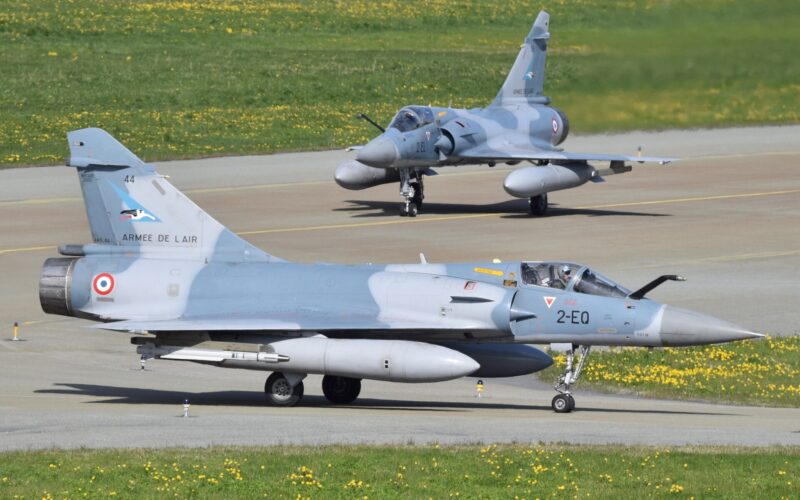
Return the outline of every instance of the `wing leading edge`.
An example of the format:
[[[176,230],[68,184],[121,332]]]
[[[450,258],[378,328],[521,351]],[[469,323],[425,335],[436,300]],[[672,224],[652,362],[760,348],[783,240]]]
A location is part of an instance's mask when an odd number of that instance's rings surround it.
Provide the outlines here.
[[[633,162],[641,163],[650,162],[656,162],[663,165],[676,161],[678,159],[665,157],[636,156],[588,153],[576,153],[560,151],[534,150],[512,146],[503,146],[502,150],[485,147],[473,148],[458,154],[462,160],[472,160],[484,162],[499,162],[512,160],[521,161],[559,160],[586,161]]]
[[[488,325],[473,321],[449,321],[445,323],[438,321],[411,321],[403,319],[381,318],[326,318],[306,317],[295,319],[277,319],[250,317],[244,318],[196,317],[165,320],[126,320],[93,325],[92,328],[134,333],[149,332],[206,331],[292,332],[296,333],[313,332],[318,333],[350,331],[363,333],[374,332],[393,332],[418,333],[451,331],[460,333],[466,330],[474,332],[495,330]]]

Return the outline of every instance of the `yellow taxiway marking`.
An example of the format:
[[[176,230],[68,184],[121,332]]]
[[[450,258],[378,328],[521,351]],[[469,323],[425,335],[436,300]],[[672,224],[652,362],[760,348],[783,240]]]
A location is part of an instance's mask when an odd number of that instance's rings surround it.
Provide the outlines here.
[[[421,223],[496,217],[507,214],[509,212],[491,212],[487,213],[433,217],[399,218],[382,221],[328,225],[280,228],[244,231],[238,232],[239,235],[250,235],[324,230],[358,228],[365,227],[398,224]],[[747,198],[800,193],[800,189],[738,194],[680,198],[610,204],[573,207],[580,210],[627,207],[709,201],[726,199]]]
[[[577,209],[594,209],[651,205],[662,204],[667,204],[717,200],[756,197],[769,196],[800,193],[800,189],[792,189],[790,190],[770,191],[766,192],[746,193],[727,195],[716,195],[700,197],[692,197],[658,200],[634,202],[611,204],[587,206],[575,207]]]
[[[310,181],[287,183],[259,184],[240,186],[233,186],[209,188],[188,189],[181,191],[185,194],[201,194],[242,191],[266,189],[273,189],[291,187],[298,187],[318,185],[334,184],[333,179],[322,181]],[[42,205],[60,203],[70,203],[83,201],[82,197],[55,197],[51,198],[37,198],[20,200],[0,201],[0,207],[11,206],[34,205]]]
[[[509,212],[491,212],[487,213],[431,217],[405,218],[396,218],[380,221],[294,227],[241,231],[235,233],[241,236],[280,233],[302,232],[326,230],[347,229],[402,224],[423,223],[496,217],[507,214]],[[666,199],[597,205],[590,205],[574,207],[581,210],[594,209],[615,208],[697,202],[731,199],[782,195],[800,193],[800,189],[747,193]],[[54,245],[44,246],[0,249],[0,255],[14,253],[39,251],[56,249]]]
[[[250,185],[189,189],[182,191],[186,194],[203,194],[220,193],[269,189],[274,189],[322,185],[334,185],[334,180],[330,180],[289,182],[285,183],[258,184]],[[82,197],[53,197],[51,198],[37,198],[18,200],[0,201],[0,208],[8,206],[43,205],[48,204],[82,202]],[[747,153],[739,154],[684,156],[676,161],[687,160],[721,159],[772,156],[799,155],[800,151],[784,152]],[[484,170],[471,172],[460,172],[456,171],[444,172],[440,174],[449,177],[456,177],[490,175],[508,171],[510,168],[503,168],[502,164],[497,166],[502,168],[488,168]]]
[[[29,252],[47,250],[55,250],[57,247],[53,245],[49,245],[47,246],[42,246],[28,247],[18,248],[0,249],[0,255],[12,253],[25,252]]]

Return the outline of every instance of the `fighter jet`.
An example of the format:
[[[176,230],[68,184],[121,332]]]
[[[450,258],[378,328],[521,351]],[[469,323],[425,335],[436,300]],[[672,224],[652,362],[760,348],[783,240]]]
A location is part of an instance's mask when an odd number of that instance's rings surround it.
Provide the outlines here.
[[[421,208],[424,197],[423,176],[436,174],[435,167],[475,164],[486,164],[492,167],[499,163],[511,165],[528,162],[533,165],[514,170],[505,178],[504,188],[512,196],[528,199],[531,215],[542,216],[547,212],[549,192],[577,187],[589,181],[603,182],[603,175],[625,173],[633,168],[625,162],[657,162],[664,164],[674,160],[670,158],[565,152],[557,147],[568,137],[570,125],[566,115],[559,109],[549,105],[551,100],[543,94],[547,46],[549,38],[549,15],[542,10],[536,19],[502,87],[490,105],[481,109],[461,109],[415,105],[402,107],[386,129],[365,115],[360,115],[381,130],[381,134],[362,147],[356,146],[356,159],[342,163],[335,171],[335,180],[342,187],[355,191],[382,184],[400,181],[400,194],[405,198],[400,214],[414,217]],[[608,168],[596,169],[589,161],[609,162]]]
[[[181,360],[218,366],[271,372],[265,383],[266,400],[271,405],[292,406],[302,399],[306,374],[323,374],[322,390],[326,398],[337,405],[353,402],[360,394],[362,379],[417,383],[447,380],[462,377],[507,377],[537,372],[551,365],[552,357],[532,345],[550,344],[566,352],[568,363],[557,384],[552,406],[558,412],[569,412],[576,406],[571,391],[593,345],[660,347],[706,344],[760,337],[742,328],[711,317],[659,303],[644,296],[652,289],[675,276],[664,276],[632,292],[584,265],[567,262],[489,262],[446,264],[339,265],[291,263],[258,249],[221,225],[155,171],[103,130],[92,128],[68,132],[70,155],[67,165],[77,170],[94,243],[59,246],[61,256],[45,260],[39,283],[40,304],[46,313],[96,320],[96,328],[137,334],[130,339],[144,359]],[[150,217],[129,217],[133,209]]]

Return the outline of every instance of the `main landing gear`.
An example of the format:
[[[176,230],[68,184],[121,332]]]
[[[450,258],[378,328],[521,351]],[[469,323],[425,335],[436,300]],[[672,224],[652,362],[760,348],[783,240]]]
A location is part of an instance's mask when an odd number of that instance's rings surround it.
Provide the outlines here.
[[[268,378],[265,384],[265,394],[267,404],[273,406],[291,407],[296,405],[301,401],[304,391],[303,380],[306,374],[284,374],[280,372],[273,372]],[[323,377],[322,386],[323,392],[327,400],[335,404],[350,404],[359,396],[361,388],[361,380],[355,378],[327,375]]]
[[[545,193],[540,195],[529,198],[529,209],[531,214],[535,216],[543,216],[546,214],[548,206],[548,200],[547,193]]]
[[[327,375],[323,377],[322,387],[324,395],[331,403],[338,404],[347,404],[352,403],[357,398],[360,393],[361,387],[361,379]]]
[[[552,399],[552,407],[555,412],[560,413],[568,413],[575,409],[575,401],[570,391],[571,386],[577,383],[582,369],[592,346],[580,346],[580,357],[573,372],[574,362],[574,353],[577,346],[572,346],[566,353],[567,360],[564,373],[559,376],[554,387],[558,394]]]
[[[415,217],[422,206],[424,196],[423,175],[409,168],[403,168],[399,170],[401,181],[400,193],[404,198],[404,204],[401,209],[400,215],[403,216]]]
[[[304,388],[302,380],[306,375],[288,374],[284,374],[280,372],[273,372],[266,381],[265,386],[265,393],[267,405],[276,406],[291,407],[299,403],[303,396]]]

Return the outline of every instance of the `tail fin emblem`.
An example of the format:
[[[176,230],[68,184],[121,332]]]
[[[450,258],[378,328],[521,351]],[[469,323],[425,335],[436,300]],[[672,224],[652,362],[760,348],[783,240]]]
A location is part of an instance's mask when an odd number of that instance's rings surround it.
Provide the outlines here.
[[[162,222],[159,218],[151,212],[146,209],[134,199],[124,190],[112,183],[110,183],[111,186],[127,207],[125,210],[120,211],[121,220],[140,222]]]
[[[119,213],[123,216],[121,218],[124,220],[148,220],[155,221],[156,217],[141,209],[132,209],[128,210],[123,210]]]

